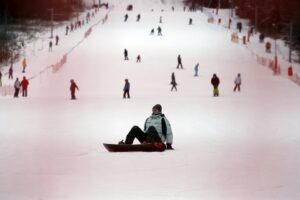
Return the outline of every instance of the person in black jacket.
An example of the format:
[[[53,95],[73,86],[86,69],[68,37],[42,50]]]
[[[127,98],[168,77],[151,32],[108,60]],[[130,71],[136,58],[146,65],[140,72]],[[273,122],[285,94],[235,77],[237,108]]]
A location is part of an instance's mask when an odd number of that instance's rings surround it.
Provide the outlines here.
[[[183,69],[182,60],[180,55],[178,55],[177,59],[178,63],[177,68],[178,69],[180,65],[181,69]]]
[[[211,84],[213,85],[213,95],[214,97],[219,96],[219,91],[218,87],[220,83],[220,81],[216,74],[213,74],[213,76],[211,80]]]
[[[127,49],[124,49],[124,60],[129,60],[128,56],[128,52]]]
[[[177,82],[176,81],[174,71],[171,76],[171,83],[172,87],[171,90],[172,92],[174,88],[177,92],[177,88],[176,85],[177,87]]]

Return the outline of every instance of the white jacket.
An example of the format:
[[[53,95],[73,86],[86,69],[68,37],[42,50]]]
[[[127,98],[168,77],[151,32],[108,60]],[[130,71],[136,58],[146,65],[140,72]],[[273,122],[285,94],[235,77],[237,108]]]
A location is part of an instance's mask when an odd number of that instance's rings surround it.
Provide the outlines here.
[[[163,142],[164,142],[172,144],[173,142],[173,135],[169,121],[167,119],[164,114],[156,114],[158,115],[152,114],[151,116],[147,118],[145,122],[144,129],[145,133],[147,131],[149,127],[153,126],[155,128],[159,135],[162,141]]]

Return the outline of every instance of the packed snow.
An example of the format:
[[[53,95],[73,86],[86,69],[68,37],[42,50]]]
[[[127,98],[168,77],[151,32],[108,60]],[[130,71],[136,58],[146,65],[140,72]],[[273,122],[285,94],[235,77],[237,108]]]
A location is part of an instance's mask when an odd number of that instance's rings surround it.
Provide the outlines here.
[[[15,77],[31,77],[27,98],[0,97],[0,200],[97,200],[101,199],[186,200],[287,200],[296,200],[300,198],[300,161],[299,156],[300,150],[299,105],[300,99],[299,86],[284,76],[274,76],[271,70],[258,64],[250,47],[263,56],[271,56],[263,51],[264,45],[254,41],[247,46],[231,42],[231,34],[234,30],[217,24],[207,23],[207,15],[199,11],[195,12],[183,11],[183,2],[172,0],[130,0],[111,0],[109,11],[102,7],[89,24],[65,37],[65,25],[55,29],[55,34],[61,35],[58,47],[53,45],[53,52],[48,52],[48,41],[36,42],[36,52],[32,53],[28,43],[26,55],[28,64],[25,75],[21,73],[21,64],[14,63]],[[146,118],[151,115],[151,108],[159,102],[162,106],[162,111],[171,123],[174,136],[173,150],[158,152],[108,153],[101,143],[116,143],[124,138],[134,124],[142,128]],[[210,79],[215,72],[221,80],[219,97],[213,97]],[[54,64],[75,46],[68,56],[66,64],[54,74],[49,67]],[[70,101],[70,79],[74,79],[80,89],[76,94],[78,100]],[[122,99],[125,78],[131,83],[131,99]],[[241,72],[242,79],[241,92],[233,92],[235,76]],[[178,83],[177,92],[171,92],[171,75],[174,71]],[[176,69],[178,54],[181,55],[184,69]],[[194,67],[199,61],[199,76],[194,78]],[[123,52],[126,47],[129,54],[129,61],[124,61]],[[2,79],[3,84],[14,84],[6,75]],[[228,20],[228,11],[220,11],[224,21]],[[93,25],[91,35],[84,39],[84,33]],[[125,11],[128,4],[133,4],[133,11]],[[157,26],[162,28],[162,36],[157,36]],[[141,63],[136,63],[137,54],[141,54]],[[136,23],[136,15],[141,14],[141,21]],[[128,21],[124,23],[124,16],[127,12],[129,16]],[[189,18],[193,18],[193,25],[188,25]],[[155,35],[150,35],[151,28],[155,28]],[[254,35],[253,40],[257,41],[258,36]],[[102,22],[107,13],[108,19]],[[170,10],[173,5],[176,11]],[[162,23],[158,22],[162,15]]]

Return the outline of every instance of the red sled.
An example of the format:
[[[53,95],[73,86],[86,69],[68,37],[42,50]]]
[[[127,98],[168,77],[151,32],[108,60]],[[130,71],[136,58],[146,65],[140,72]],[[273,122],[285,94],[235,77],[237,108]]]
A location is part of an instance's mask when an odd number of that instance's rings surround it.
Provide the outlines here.
[[[165,150],[166,148],[166,146],[162,143],[156,143],[138,144],[111,144],[103,143],[104,147],[110,152],[148,152],[161,152]]]

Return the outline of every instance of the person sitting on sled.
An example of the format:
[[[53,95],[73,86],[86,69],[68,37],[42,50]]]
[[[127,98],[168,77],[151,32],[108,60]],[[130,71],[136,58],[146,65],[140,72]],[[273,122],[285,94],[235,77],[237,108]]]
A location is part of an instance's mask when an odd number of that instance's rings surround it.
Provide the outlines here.
[[[129,132],[126,137],[125,142],[123,140],[118,143],[121,144],[133,144],[134,139],[136,138],[138,139],[140,143],[166,143],[166,148],[169,149],[173,149],[172,145],[173,141],[173,134],[171,128],[171,126],[165,115],[161,113],[162,109],[161,105],[157,103],[152,109],[152,115],[146,119],[144,127],[144,131],[143,131],[137,126],[133,126]]]

